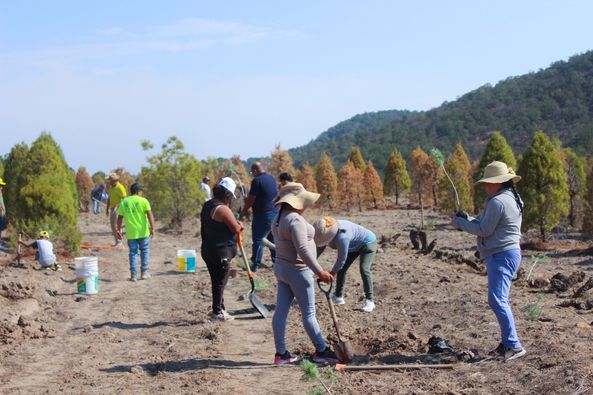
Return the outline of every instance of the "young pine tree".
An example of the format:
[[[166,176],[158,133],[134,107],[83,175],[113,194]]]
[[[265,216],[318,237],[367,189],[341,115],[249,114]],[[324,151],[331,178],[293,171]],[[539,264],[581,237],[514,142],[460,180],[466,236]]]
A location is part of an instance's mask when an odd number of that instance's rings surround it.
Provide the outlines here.
[[[359,147],[357,146],[352,146],[351,151],[351,153],[348,160],[352,161],[356,169],[362,174],[364,174],[366,166],[361,152]]]
[[[268,169],[269,173],[273,175],[276,179],[281,173],[286,172],[294,176],[296,175],[296,171],[294,167],[293,160],[289,154],[287,150],[282,150],[280,144],[277,144],[274,150],[271,155],[270,165]]]
[[[433,184],[436,177],[436,163],[419,147],[418,147],[412,151],[410,161],[412,168],[412,192],[415,195],[420,206],[421,214],[421,220],[420,229],[424,229],[424,205],[431,200],[433,193]]]
[[[330,210],[335,207],[337,190],[337,177],[331,158],[324,152],[320,155],[320,159],[316,168],[316,177],[317,192],[321,194],[319,201],[320,206],[327,204]]]
[[[192,155],[185,152],[183,143],[176,137],[172,136],[161,147],[161,152],[147,158],[148,166],[141,168],[146,188],[146,196],[149,200],[154,214],[161,219],[168,222],[171,228],[180,229],[184,219],[196,216],[203,200],[203,196],[199,191],[199,185],[195,179],[195,175],[202,172],[200,162]],[[142,144],[145,150],[152,148],[152,144]]]
[[[577,226],[578,218],[582,218],[583,197],[586,191],[586,180],[585,163],[584,159],[580,157],[570,148],[566,148],[562,150],[565,170],[567,177],[569,200],[569,217],[570,225],[573,227]]]
[[[458,207],[454,191],[450,181],[446,176],[441,178],[438,183],[438,189],[440,197],[440,209],[446,211],[454,211],[461,210],[473,212],[472,185],[472,166],[462,146],[458,143],[454,150],[444,164],[446,171],[456,188],[460,206]]]
[[[522,176],[522,180],[517,185],[524,202],[523,228],[527,230],[536,227],[538,228],[543,241],[546,241],[546,233],[559,223],[561,219],[568,214],[569,200],[566,174],[561,160],[554,145],[543,131],[537,131],[530,145],[523,154],[518,174]]]
[[[510,146],[500,132],[496,131],[492,135],[487,145],[477,168],[474,173],[474,182],[479,180],[482,177],[484,169],[488,164],[494,161],[502,161],[514,170],[517,170],[517,163],[513,152]],[[482,188],[476,188],[474,196],[474,206],[478,210],[483,207],[486,199],[486,194]]]
[[[93,181],[85,167],[81,166],[78,170],[76,174],[76,185],[78,197],[79,206],[82,211],[88,212],[91,199],[90,195],[94,185]]]
[[[91,177],[94,185],[99,185],[107,183],[105,179],[106,177],[105,173],[101,171],[96,171]]]
[[[363,177],[363,181],[365,193],[365,201],[373,205],[374,208],[378,208],[384,204],[384,200],[383,187],[380,177],[373,165],[371,160],[369,161],[366,166],[365,172]]]
[[[301,166],[301,168],[297,175],[297,182],[301,183],[306,190],[312,192],[317,192],[317,189],[314,175],[312,170],[307,161]]]
[[[352,161],[348,160],[346,164],[342,166],[338,173],[338,180],[337,189],[338,203],[349,212],[351,207],[358,204],[360,212],[363,209],[361,204],[363,184],[362,186],[362,176],[358,170],[354,165]]]
[[[590,159],[586,162],[587,174],[587,186],[584,197],[583,207],[584,211],[582,228],[583,234],[586,239],[593,239],[593,158],[588,158]]]
[[[395,203],[398,205],[400,195],[409,191],[412,183],[406,168],[406,163],[400,152],[398,150],[394,150],[391,154],[384,168],[384,193],[387,195],[395,195],[396,199]]]
[[[7,211],[11,218],[11,222],[18,230],[23,230],[31,236],[37,235],[40,230],[48,230],[52,237],[62,242],[65,248],[71,252],[77,252],[80,244],[81,237],[77,224],[79,214],[75,178],[65,160],[61,149],[49,133],[42,133],[38,139],[34,141],[28,151],[26,145],[22,144],[15,146],[7,159],[7,178],[10,182],[7,186],[6,194],[8,199]]]

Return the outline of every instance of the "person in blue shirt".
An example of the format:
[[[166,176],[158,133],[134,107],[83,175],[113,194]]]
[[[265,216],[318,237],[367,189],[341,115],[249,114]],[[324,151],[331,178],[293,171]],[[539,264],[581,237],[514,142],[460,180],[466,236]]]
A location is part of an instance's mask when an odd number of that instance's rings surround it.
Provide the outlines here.
[[[240,216],[243,217],[247,216],[250,209],[253,209],[252,226],[252,254],[251,258],[252,266],[252,271],[256,272],[262,264],[262,260],[264,251],[262,243],[262,239],[266,238],[273,243],[273,237],[270,232],[272,223],[278,212],[273,203],[278,193],[276,182],[275,178],[265,171],[263,164],[257,160],[251,167],[251,172],[254,177],[251,183],[251,187],[244,207],[241,212]],[[275,251],[270,249],[272,262],[275,262]]]
[[[360,273],[365,294],[365,300],[362,310],[370,313],[375,308],[371,267],[377,251],[377,238],[373,232],[355,223],[344,220],[337,220],[331,217],[324,217],[313,224],[315,231],[315,243],[317,247],[318,257],[325,250],[326,246],[337,250],[337,257],[336,262],[330,272],[334,277],[337,273],[336,289],[331,297],[333,304],[338,305],[345,304],[343,293],[347,271],[355,260],[360,256]]]

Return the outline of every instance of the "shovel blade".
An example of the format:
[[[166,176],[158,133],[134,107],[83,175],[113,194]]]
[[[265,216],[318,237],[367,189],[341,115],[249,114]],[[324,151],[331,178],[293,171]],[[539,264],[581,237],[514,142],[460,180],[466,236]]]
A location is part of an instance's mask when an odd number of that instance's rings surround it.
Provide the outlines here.
[[[353,358],[353,354],[352,347],[350,341],[338,341],[335,347],[335,352],[340,362],[346,364],[352,362]]]
[[[249,296],[249,299],[252,305],[260,315],[264,318],[266,318],[269,313],[269,311],[265,305],[261,302],[253,292],[251,292]]]

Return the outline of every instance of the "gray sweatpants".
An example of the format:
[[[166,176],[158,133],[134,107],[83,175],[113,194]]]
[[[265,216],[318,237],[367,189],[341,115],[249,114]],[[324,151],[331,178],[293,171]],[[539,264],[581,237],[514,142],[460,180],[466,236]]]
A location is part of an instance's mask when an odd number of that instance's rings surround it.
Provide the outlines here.
[[[293,300],[296,298],[300,309],[304,328],[315,347],[316,351],[323,351],[326,347],[319,325],[316,318],[315,301],[315,289],[313,276],[313,272],[309,269],[303,270],[299,270],[277,263],[273,265],[274,273],[278,281],[276,307],[272,322],[276,352],[282,355],[286,350],[285,336],[287,317]]]

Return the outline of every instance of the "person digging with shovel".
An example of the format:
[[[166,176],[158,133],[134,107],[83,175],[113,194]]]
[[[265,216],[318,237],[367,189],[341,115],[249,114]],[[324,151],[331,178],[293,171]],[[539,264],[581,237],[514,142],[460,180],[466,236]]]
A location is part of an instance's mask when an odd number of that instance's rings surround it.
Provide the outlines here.
[[[280,189],[278,197],[274,201],[274,206],[280,206],[280,210],[272,225],[272,232],[274,237],[276,250],[276,260],[273,266],[273,270],[278,282],[276,307],[272,322],[276,352],[274,364],[287,364],[296,362],[298,358],[292,356],[286,347],[285,337],[287,318],[292,302],[296,298],[301,314],[304,328],[315,347],[316,351],[311,358],[313,362],[325,364],[334,364],[338,362],[336,354],[327,346],[316,318],[314,273],[323,282],[328,283],[333,280],[332,275],[323,269],[317,261],[315,244],[313,239],[315,232],[312,226],[307,222],[303,216],[304,211],[314,205],[320,195],[308,191],[299,183],[288,183]]]
[[[202,242],[201,249],[201,255],[207,266],[211,278],[212,294],[212,311],[209,319],[216,321],[227,321],[235,319],[225,310],[224,301],[224,290],[228,280],[231,260],[237,255],[237,235],[243,228],[241,223],[235,217],[229,206],[231,199],[235,197],[236,183],[229,177],[225,177],[212,189],[213,198],[205,203],[200,214]]]

